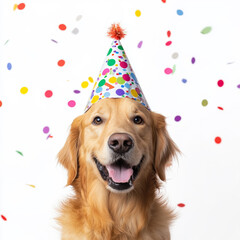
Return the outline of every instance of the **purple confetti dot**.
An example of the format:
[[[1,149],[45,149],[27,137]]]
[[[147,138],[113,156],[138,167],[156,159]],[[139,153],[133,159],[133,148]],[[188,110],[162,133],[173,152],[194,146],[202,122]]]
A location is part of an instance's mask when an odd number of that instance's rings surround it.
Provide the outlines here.
[[[43,133],[47,134],[47,132],[48,134],[50,130],[48,126],[47,126],[43,128]]]
[[[116,89],[116,94],[120,96],[121,96],[125,93],[122,89],[118,89],[117,91]]]
[[[141,48],[143,43],[143,41],[140,41],[138,44],[138,48]]]
[[[237,88],[240,88],[240,83],[238,86],[237,84]]]
[[[191,59],[192,64],[194,64],[196,60],[194,57]]]
[[[81,92],[78,90],[74,90],[74,93],[79,94]]]
[[[182,79],[182,82],[185,83],[188,81],[186,79]]]
[[[177,115],[175,118],[176,123],[177,122],[181,121],[181,116]]]

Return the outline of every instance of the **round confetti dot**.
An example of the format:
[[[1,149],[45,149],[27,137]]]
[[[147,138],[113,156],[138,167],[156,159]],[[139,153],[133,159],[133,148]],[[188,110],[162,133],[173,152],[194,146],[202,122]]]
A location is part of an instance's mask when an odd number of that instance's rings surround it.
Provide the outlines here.
[[[20,90],[21,94],[26,94],[28,92],[28,88],[26,87],[22,87]]]
[[[216,136],[215,141],[216,144],[220,144],[222,141],[223,140],[219,137],[217,137]]]
[[[47,90],[45,93],[45,96],[48,98],[52,97],[53,93],[51,90]]]
[[[120,96],[121,96],[125,93],[124,90],[120,89],[117,89],[116,92],[117,95]]]
[[[0,99],[0,107],[2,107],[2,101]]]
[[[135,89],[138,94],[140,95],[140,91],[141,92],[139,88],[137,88]]]
[[[125,81],[122,77],[118,77],[117,80],[118,83],[120,84],[124,84],[125,82]]]
[[[134,73],[132,73],[130,74],[134,81],[137,81],[137,79]]]
[[[219,80],[217,83],[219,87],[222,87],[224,85],[224,81],[223,80]]]
[[[240,88],[240,83],[238,86],[237,84],[237,88]]]
[[[62,59],[60,60],[59,60],[57,64],[59,64],[57,65],[61,67],[65,65],[65,61]]]
[[[132,96],[134,97],[138,97],[138,94],[136,90],[132,89],[131,92]]]
[[[7,64],[7,69],[10,70],[12,69],[12,64],[10,63]]]
[[[177,15],[182,16],[183,15],[183,11],[180,9],[177,10]]]
[[[191,62],[193,65],[196,61],[197,60],[193,57],[191,60]]]
[[[102,87],[98,87],[96,90],[96,93],[98,93],[102,92]]]
[[[102,75],[107,75],[105,74],[109,73],[110,69],[109,71],[109,68],[107,68],[103,70]]]
[[[225,110],[221,107],[218,107],[219,110]]]
[[[106,98],[110,96],[110,93],[109,92],[105,92],[104,95],[105,99]]]
[[[82,19],[82,15],[78,15],[76,18],[76,21],[80,21]]]
[[[81,84],[82,89],[83,88],[87,88],[89,84],[87,81],[83,81]]]
[[[137,46],[139,48],[141,48],[143,43],[143,41],[140,41]]]
[[[127,68],[128,64],[125,62],[121,62],[120,65],[122,68]]]
[[[91,103],[94,103],[98,101],[99,100],[99,96],[97,95],[96,95],[92,98]]]
[[[115,83],[117,80],[117,78],[115,77],[111,77],[109,80],[110,83]]]
[[[65,28],[67,28],[65,24],[60,24],[59,27],[59,29],[63,31],[67,29]]]
[[[77,35],[79,33],[79,29],[78,28],[74,28],[72,31],[73,34]]]
[[[23,3],[19,3],[21,4],[18,4],[17,8],[20,10],[23,10],[25,8],[25,4]]]
[[[182,79],[183,84],[184,83],[187,83],[187,79]]]
[[[141,11],[140,10],[136,10],[135,13],[136,16],[139,17],[141,16]]]
[[[121,77],[126,81],[130,81],[130,76],[127,74],[125,74]]]
[[[170,74],[174,71],[170,68],[167,68],[164,70],[165,74]]]
[[[176,123],[177,122],[181,121],[181,116],[177,115],[175,118]]]
[[[167,36],[170,37],[171,35],[171,31],[167,31]]]
[[[75,107],[76,103],[74,100],[71,100],[68,102],[68,106],[71,107]]]
[[[89,77],[88,79],[92,84],[94,81],[92,77]]]
[[[3,215],[1,215],[1,218],[5,221],[7,221],[7,218]]]
[[[48,132],[49,134],[50,128],[47,126],[43,128],[43,133],[47,134]]]
[[[204,107],[208,105],[208,101],[205,99],[203,100],[202,101],[202,106],[204,106]]]
[[[103,79],[99,82],[98,86],[101,87],[107,82],[105,81],[107,80]]]
[[[169,46],[172,44],[172,41],[167,41],[169,42],[165,42],[167,43],[164,45]]]
[[[181,207],[185,207],[185,204],[181,203],[180,203],[176,206]]]
[[[107,63],[109,65],[107,66],[112,66],[117,62],[113,59],[109,59]]]
[[[175,53],[172,54],[172,58],[175,59],[177,59],[179,55],[176,51]]]
[[[166,3],[166,0],[162,0],[163,3]]]
[[[79,94],[80,92],[80,90],[75,90],[73,91],[75,94]]]
[[[202,29],[201,33],[203,34],[207,34],[211,32],[212,28],[213,27],[207,26],[209,27],[204,27],[206,28]]]

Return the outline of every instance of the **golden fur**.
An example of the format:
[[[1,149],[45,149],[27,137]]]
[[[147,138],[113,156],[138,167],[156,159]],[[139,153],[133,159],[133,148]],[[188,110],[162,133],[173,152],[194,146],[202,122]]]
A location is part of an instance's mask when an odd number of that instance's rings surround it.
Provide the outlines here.
[[[161,182],[158,177],[165,182],[165,169],[178,150],[177,148],[167,133],[165,119],[162,115],[149,111],[143,106],[137,102],[130,99],[125,98],[123,99],[105,99],[96,103],[84,114],[78,117],[73,121],[68,139],[59,154],[59,162],[68,170],[68,180],[67,185],[72,185],[75,195],[62,204],[61,211],[61,215],[58,219],[62,229],[62,240],[170,240],[169,226],[174,217],[173,212],[156,192],[161,187]],[[130,191],[113,191],[107,186],[107,182],[102,179],[94,161],[92,156],[96,156],[104,166],[109,162],[109,149],[107,146],[107,142],[112,133],[126,133],[132,136],[135,144],[130,160],[137,164],[141,155],[145,156],[141,169],[133,185],[135,187]],[[102,124],[98,125],[92,124],[93,120],[96,116],[100,116],[103,120]],[[135,124],[132,119],[136,116],[140,116],[144,122],[143,124]]]

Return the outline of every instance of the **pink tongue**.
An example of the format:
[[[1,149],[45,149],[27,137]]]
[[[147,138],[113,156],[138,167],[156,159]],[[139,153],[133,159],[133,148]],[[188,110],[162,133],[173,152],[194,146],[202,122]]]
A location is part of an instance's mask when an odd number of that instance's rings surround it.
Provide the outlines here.
[[[113,166],[109,165],[105,167],[107,168],[109,174],[109,178],[110,176],[114,182],[119,183],[124,183],[128,182],[133,173],[133,169],[132,168],[128,168]]]

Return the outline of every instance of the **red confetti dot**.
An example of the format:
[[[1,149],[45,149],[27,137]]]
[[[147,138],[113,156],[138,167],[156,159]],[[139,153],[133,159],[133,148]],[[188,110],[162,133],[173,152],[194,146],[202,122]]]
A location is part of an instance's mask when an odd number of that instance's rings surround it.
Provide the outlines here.
[[[48,98],[52,97],[53,93],[51,90],[47,90],[45,93],[45,96]]]
[[[167,31],[167,36],[170,37],[171,35],[171,31]]]
[[[5,216],[1,215],[1,218],[5,221],[7,221],[7,218]]]
[[[179,202],[178,207],[185,207],[185,204],[181,203],[180,204]]]
[[[225,110],[221,107],[218,107],[218,109],[223,110]]]
[[[220,144],[222,140],[220,137],[216,137],[215,140],[215,142],[216,144]]]
[[[25,8],[25,4],[24,3],[20,3],[17,7],[19,10],[23,10]]]
[[[167,43],[166,41],[166,46],[170,46],[172,43],[172,41],[168,41]]]
[[[224,81],[223,80],[219,80],[217,83],[219,87],[222,87],[224,85]]]
[[[166,3],[166,0],[162,0],[163,3]]]
[[[58,66],[62,67],[63,66],[65,65],[65,61],[61,59],[61,60],[58,61]]]
[[[67,29],[65,28],[67,28],[65,24],[60,24],[59,27],[59,29],[63,31]]]
[[[2,105],[2,101],[0,99],[0,108]]]

